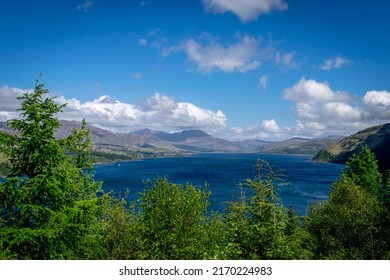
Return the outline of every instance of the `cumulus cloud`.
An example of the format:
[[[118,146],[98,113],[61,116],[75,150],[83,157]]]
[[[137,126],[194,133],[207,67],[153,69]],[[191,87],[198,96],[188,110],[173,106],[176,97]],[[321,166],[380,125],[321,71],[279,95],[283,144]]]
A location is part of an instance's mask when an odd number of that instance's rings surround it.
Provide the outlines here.
[[[365,107],[367,109],[368,117],[377,119],[382,120],[390,121],[390,92],[386,91],[382,90],[384,91],[370,91],[366,93],[362,100]]]
[[[352,61],[346,58],[339,55],[336,57],[324,60],[324,62],[320,67],[320,69],[325,70],[337,69],[352,63]]]
[[[273,119],[269,120],[263,120],[262,123],[262,131],[269,133],[279,134],[282,130],[281,129],[275,120],[276,119]]]
[[[214,13],[223,13],[230,12],[234,14],[239,17],[242,22],[246,22],[257,19],[261,15],[270,13],[275,10],[285,10],[288,8],[288,4],[282,0],[239,0],[241,1],[233,0],[203,0],[204,8],[205,6],[206,11]]]
[[[194,128],[203,129],[209,131],[224,129],[226,125],[226,117],[221,110],[214,112],[187,102],[177,102],[174,98],[158,93],[152,96],[135,104],[123,103],[106,95],[94,100],[83,103],[76,99],[66,99],[62,97],[57,98],[58,102],[68,104],[60,116],[62,119],[79,120],[86,118],[89,123],[93,124],[116,131],[127,131],[144,128],[149,128],[158,129],[166,131],[175,131],[184,128]]]
[[[94,100],[83,102],[75,98],[68,99],[63,96],[57,96],[56,101],[61,104],[68,103],[59,117],[61,119],[81,121],[84,117],[90,124],[106,129],[126,132],[146,128],[167,131],[177,131],[185,129],[201,129],[215,136],[236,140],[248,138],[283,139],[295,136],[310,137],[318,137],[333,134],[347,135],[373,125],[390,122],[390,91],[369,91],[360,99],[344,91],[338,91],[331,88],[328,83],[302,78],[296,83],[283,91],[283,97],[293,103],[291,107],[294,119],[293,123],[289,125],[279,123],[278,119],[272,118],[261,120],[256,124],[244,127],[237,127],[231,128],[227,126],[227,116],[220,110],[215,111],[187,102],[178,102],[172,97],[159,93],[134,103],[128,103],[122,102],[108,95],[104,95]],[[2,86],[0,90],[0,122],[19,117],[20,102],[15,98],[30,90],[12,87]],[[54,96],[50,93],[47,97]]]
[[[347,92],[341,91],[333,91],[327,83],[321,83],[314,80],[307,80],[303,77],[294,85],[290,88],[284,90],[284,98],[290,100],[298,102],[304,102],[308,101],[313,102],[320,102],[327,101],[325,102],[338,101],[347,101],[352,98]]]
[[[56,97],[55,101],[61,104],[67,103],[67,105],[58,116],[60,119],[80,121],[85,118],[90,124],[114,131],[121,131],[125,132],[138,129],[148,128],[157,129],[165,131],[176,131],[184,129],[202,129],[209,132],[225,130],[227,118],[221,110],[214,111],[204,108],[199,107],[194,104],[187,102],[178,102],[172,97],[159,93],[155,94],[134,104],[122,102],[107,95],[104,95],[94,100],[83,102],[75,98],[68,99],[63,96]],[[0,122],[19,117],[17,110],[20,106],[20,102],[15,98],[28,91],[22,89],[3,86],[0,90]],[[48,94],[47,98],[53,96],[53,94]]]
[[[260,40],[249,36],[236,35],[237,43],[225,46],[222,45],[212,38],[208,38],[208,42],[201,42],[192,38],[182,43],[179,49],[183,50],[187,55],[189,61],[193,63],[198,71],[201,72],[210,73],[216,71],[220,71],[228,73],[236,72],[240,72],[244,73],[248,71],[256,69],[261,66],[261,57]]]
[[[1,86],[0,89],[0,121],[6,121],[10,119],[16,118],[20,115],[19,114],[16,110],[20,108],[20,102],[16,98],[31,90],[25,90],[13,87],[3,86]]]
[[[94,3],[92,1],[88,0],[86,0],[86,1],[77,6],[77,10],[84,13],[90,12],[89,11],[92,7]]]
[[[296,126],[292,129],[297,133],[302,133],[315,135],[319,135],[323,133],[333,133],[344,134],[360,128],[364,127],[363,112],[361,108],[354,105],[356,98],[347,93],[349,92],[332,90],[328,84],[315,81],[316,80],[308,80],[301,78],[296,84],[291,87],[284,90],[284,98],[294,102],[293,111],[296,121]]]

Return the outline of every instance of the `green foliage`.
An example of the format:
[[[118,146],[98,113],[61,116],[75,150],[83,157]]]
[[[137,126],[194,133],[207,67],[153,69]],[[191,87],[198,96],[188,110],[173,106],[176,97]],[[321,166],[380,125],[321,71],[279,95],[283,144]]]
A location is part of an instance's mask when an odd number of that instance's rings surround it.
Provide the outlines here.
[[[386,208],[390,210],[390,170],[389,170],[385,173],[384,178],[384,182],[382,190],[382,195],[384,204]]]
[[[381,205],[376,196],[357,185],[351,179],[345,178],[335,183],[333,187],[329,200],[322,205],[313,208],[309,214],[306,225],[307,228],[314,238],[315,250],[314,258],[318,259],[379,259],[383,257],[383,245],[380,231],[380,227],[382,211]]]
[[[99,210],[99,220],[97,232],[97,237],[95,241],[93,259],[100,259],[116,260],[123,259],[144,259],[145,257],[143,251],[144,243],[143,245],[142,233],[144,232],[143,225],[135,208],[134,204],[129,206],[125,198],[118,198],[105,194],[102,198],[102,203]]]
[[[381,259],[389,257],[389,226],[388,189],[388,183],[382,184],[382,174],[379,172],[377,162],[374,155],[367,146],[363,146],[359,154],[355,154],[350,157],[338,181],[333,185],[329,200],[323,204],[313,208],[308,217],[306,227],[313,237],[315,258],[336,259]]]
[[[206,215],[207,212],[209,193],[206,188],[202,189],[198,189],[190,184],[184,185],[169,183],[166,178],[160,178],[153,182],[148,181],[144,192],[140,194],[141,210],[141,217],[145,230],[143,235],[146,255],[147,259],[202,259],[207,258],[207,223],[208,219]]]
[[[36,81],[34,92],[27,92],[16,99],[21,100],[21,115],[22,119],[14,119],[8,122],[11,129],[19,132],[19,136],[16,136],[17,141],[12,146],[5,150],[6,154],[9,158],[11,163],[11,174],[14,176],[20,176],[25,175],[29,178],[33,178],[47,170],[58,167],[59,163],[64,162],[64,155],[59,141],[54,138],[54,133],[61,125],[58,119],[52,117],[59,112],[66,105],[59,105],[54,102],[54,98],[49,98],[43,99],[43,95],[48,93],[48,89],[44,89],[44,84]]]
[[[247,198],[243,189],[241,199],[237,202],[231,204],[228,215],[229,235],[231,254],[228,258],[239,259],[290,259],[295,257],[300,258],[294,254],[293,249],[300,246],[297,238],[301,233],[298,234],[297,225],[293,220],[293,214],[288,218],[286,208],[282,205],[279,197],[275,189],[275,181],[280,180],[275,174],[272,169],[266,162],[259,160],[257,164],[258,174],[256,180],[252,180],[248,179],[242,187],[246,187],[255,194],[251,197]]]
[[[382,185],[382,175],[379,171],[377,161],[374,154],[370,150],[367,146],[363,146],[360,153],[352,155],[347,162],[342,174],[340,178],[347,178],[351,179],[354,183],[363,188],[374,195],[378,195],[381,189]]]
[[[92,145],[85,121],[65,139],[55,139],[54,134],[61,124],[55,116],[65,105],[57,105],[52,98],[43,98],[49,92],[37,80],[34,92],[21,95],[21,118],[9,121],[9,126],[17,132],[15,136],[0,132],[0,153],[8,176],[0,185],[0,259],[313,259],[385,259],[390,257],[390,172],[382,179],[375,157],[367,147],[363,147],[360,153],[350,158],[338,181],[333,184],[329,200],[322,204],[314,207],[306,218],[295,216],[292,210],[283,206],[276,190],[279,177],[266,162],[259,160],[257,164],[258,175],[255,180],[248,179],[241,186],[242,194],[237,202],[231,203],[225,215],[208,212],[210,191],[206,188],[197,188],[190,184],[183,185],[171,183],[165,178],[148,181],[137,202],[128,203],[126,198],[116,198],[108,194],[97,197],[102,185],[94,180],[91,156]]]
[[[53,136],[61,124],[55,116],[66,105],[59,105],[54,102],[54,98],[43,98],[48,91],[44,88],[44,84],[37,81],[34,92],[28,92],[18,98],[21,102],[21,119],[14,119],[9,122],[10,127],[19,133],[2,142],[2,147],[10,166],[10,173],[5,182],[0,184],[0,235],[2,249],[18,259],[38,259],[87,258],[86,252],[96,225],[96,214],[98,203],[97,192],[100,188],[100,184],[94,181],[92,175],[85,171],[91,167],[88,155],[90,147],[89,133],[84,129],[85,125],[64,140],[58,140]],[[66,155],[65,150],[72,150],[78,156],[72,157]]]

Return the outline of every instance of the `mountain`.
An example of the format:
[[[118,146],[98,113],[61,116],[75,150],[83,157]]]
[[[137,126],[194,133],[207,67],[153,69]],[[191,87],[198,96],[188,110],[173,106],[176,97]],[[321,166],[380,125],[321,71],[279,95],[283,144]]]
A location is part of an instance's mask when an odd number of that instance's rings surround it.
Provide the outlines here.
[[[388,123],[383,125],[375,126],[365,129],[343,139],[337,143],[320,151],[319,153],[315,155],[313,159],[319,161],[323,161],[335,163],[345,163],[352,154],[359,152],[362,146],[367,145],[375,155],[378,161],[379,168],[383,171],[390,169],[390,123]]]
[[[191,138],[197,138],[207,137],[211,136],[209,135],[203,131],[199,130],[185,130],[181,132],[172,133],[168,133],[159,131],[155,131],[148,129],[142,129],[144,130],[140,130],[133,133],[134,134],[145,136],[158,139],[159,140],[173,142],[182,142],[187,140]]]
[[[343,137],[339,136],[331,136],[324,138],[317,138],[313,139],[299,138],[297,137],[278,142],[267,143],[260,147],[259,151],[263,153],[291,154],[306,154],[313,155],[317,153],[321,150],[339,141]]]
[[[245,139],[247,140],[237,141],[232,142],[239,147],[242,151],[257,151],[263,146],[266,144],[272,143],[273,142],[257,139]]]
[[[143,136],[151,139],[162,141],[169,143],[174,147],[178,149],[187,150],[197,152],[237,152],[241,151],[240,146],[233,143],[227,140],[215,137],[208,134],[201,130],[185,130],[181,132],[169,133],[147,129],[143,129],[129,134],[134,134]]]
[[[322,149],[335,143],[335,141],[341,139],[336,137],[331,137],[320,139],[316,139],[294,138],[279,142],[272,142],[255,139],[249,139],[241,141],[230,141],[212,136],[201,130],[195,129],[172,133],[145,129],[127,133],[116,133],[90,125],[87,125],[90,132],[92,142],[98,151],[111,152],[113,151],[128,154],[132,152],[144,153],[145,156],[168,155],[176,154],[179,155],[197,152],[249,152],[272,153],[297,154],[314,154]],[[82,126],[79,122],[61,120],[62,126],[55,135],[59,138],[63,138],[67,136],[71,133],[73,128]],[[0,129],[9,133],[10,131],[5,123],[0,123]]]
[[[87,125],[87,129],[89,129],[92,142],[95,146],[102,147],[121,148],[129,146],[129,143],[121,138],[118,134],[91,125]],[[62,125],[54,135],[59,138],[64,138],[71,134],[73,129],[81,127],[81,123],[76,121],[71,121],[61,120]]]

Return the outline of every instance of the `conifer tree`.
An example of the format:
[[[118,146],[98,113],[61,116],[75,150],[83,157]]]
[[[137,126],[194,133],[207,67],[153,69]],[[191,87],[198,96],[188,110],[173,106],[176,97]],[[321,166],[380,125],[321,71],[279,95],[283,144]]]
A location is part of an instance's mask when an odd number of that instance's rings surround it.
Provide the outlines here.
[[[377,162],[375,156],[367,146],[363,146],[360,152],[351,156],[347,162],[345,167],[342,173],[341,178],[347,178],[351,179],[354,183],[367,191],[375,195],[378,195],[382,187],[382,175],[379,170]]]
[[[274,172],[269,164],[265,161],[259,160],[256,165],[258,173],[256,180],[247,179],[245,183],[242,187],[248,188],[248,192],[254,194],[246,198],[244,190],[239,201],[231,203],[228,215],[228,219],[230,242],[229,247],[231,255],[228,257],[235,259],[289,259],[295,257],[290,241],[293,237],[285,235],[289,228],[291,235],[294,230],[292,228],[294,225],[288,222],[287,210],[282,204],[279,196],[276,190],[276,181],[281,180]]]
[[[87,171],[92,166],[88,156],[91,145],[85,121],[80,129],[74,129],[69,137],[62,139],[56,139],[55,133],[61,125],[60,121],[55,117],[66,105],[56,104],[54,98],[44,98],[48,91],[37,79],[34,92],[28,92],[17,98],[21,101],[20,119],[14,119],[8,122],[9,126],[16,132],[16,136],[3,137],[1,146],[8,160],[10,168],[10,174],[0,186],[0,236],[2,250],[8,252],[9,257],[20,259],[57,259],[88,258],[87,251],[89,239],[93,233],[96,221],[97,193],[100,189],[100,184],[94,181],[92,174]]]

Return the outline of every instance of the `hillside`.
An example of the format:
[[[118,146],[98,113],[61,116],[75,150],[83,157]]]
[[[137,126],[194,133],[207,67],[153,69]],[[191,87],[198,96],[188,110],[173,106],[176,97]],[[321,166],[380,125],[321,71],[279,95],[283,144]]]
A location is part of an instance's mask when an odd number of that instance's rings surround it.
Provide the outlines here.
[[[147,157],[176,156],[187,155],[196,152],[249,152],[268,153],[291,154],[314,154],[318,152],[322,149],[335,143],[342,138],[335,136],[324,138],[314,139],[294,138],[278,142],[273,142],[256,139],[248,139],[240,141],[231,141],[212,136],[201,130],[194,129],[171,133],[146,129],[136,131],[127,133],[116,133],[90,125],[88,125],[92,142],[94,146],[93,153],[97,156],[99,161],[116,160],[122,160]],[[62,126],[56,133],[56,137],[63,138],[67,136],[71,133],[73,128],[82,126],[79,122],[61,120]],[[0,130],[10,133],[11,132],[5,123],[0,122]]]
[[[376,126],[365,129],[343,139],[337,143],[329,147],[322,150],[312,158],[317,161],[323,161],[335,163],[345,163],[352,154],[358,152],[362,146],[367,145],[375,155],[378,161],[379,166],[382,171],[390,169],[390,123],[382,125]]]
[[[149,143],[154,140],[162,141],[177,149],[199,152],[243,152],[256,151],[264,142],[260,140],[254,140],[254,142],[245,142],[243,141],[233,142],[220,138],[212,136],[201,130],[195,129],[189,130],[185,130],[181,132],[169,133],[147,129],[143,129],[129,134],[130,135],[139,135],[149,139]],[[156,142],[150,145],[154,146]]]
[[[313,139],[299,138],[297,137],[278,142],[274,142],[268,143],[263,145],[259,150],[262,153],[288,154],[304,154],[313,155],[317,153],[321,150],[329,146],[334,144],[342,138],[341,136],[331,136],[324,138],[317,138]]]

